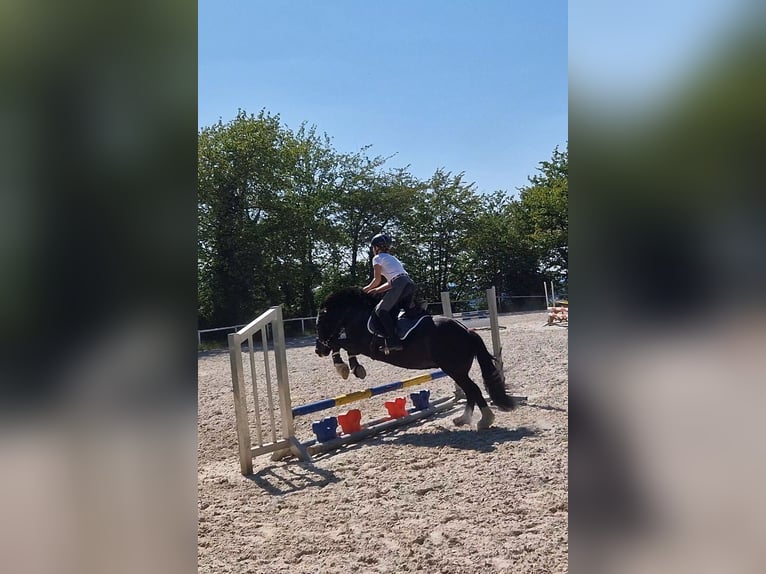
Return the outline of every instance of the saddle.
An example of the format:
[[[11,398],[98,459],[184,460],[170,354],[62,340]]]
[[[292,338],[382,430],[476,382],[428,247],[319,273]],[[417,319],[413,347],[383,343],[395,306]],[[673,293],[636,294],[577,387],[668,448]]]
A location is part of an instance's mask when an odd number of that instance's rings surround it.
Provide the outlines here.
[[[397,336],[403,341],[419,326],[424,319],[432,316],[422,309],[412,308],[407,311],[403,310],[399,311],[398,315],[395,320]],[[372,312],[368,320],[367,325],[368,332],[375,336],[385,338],[385,333],[376,314]]]

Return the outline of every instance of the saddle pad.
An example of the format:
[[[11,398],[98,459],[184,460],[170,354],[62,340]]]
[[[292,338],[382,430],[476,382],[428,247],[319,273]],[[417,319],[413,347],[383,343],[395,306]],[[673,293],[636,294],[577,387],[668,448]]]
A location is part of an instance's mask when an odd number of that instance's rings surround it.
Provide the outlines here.
[[[399,336],[403,341],[426,317],[430,318],[432,315],[424,314],[413,322],[405,317],[400,317],[396,325]],[[368,332],[374,335],[376,334],[372,326],[373,315],[371,314],[368,319],[367,326]]]

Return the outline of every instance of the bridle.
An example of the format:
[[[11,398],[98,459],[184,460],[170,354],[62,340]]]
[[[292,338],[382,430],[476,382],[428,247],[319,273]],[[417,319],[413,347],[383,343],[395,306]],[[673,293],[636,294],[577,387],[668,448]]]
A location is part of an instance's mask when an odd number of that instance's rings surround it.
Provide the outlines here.
[[[343,314],[338,322],[338,327],[333,334],[332,334],[326,339],[321,339],[317,336],[317,341],[329,349],[333,349],[339,338],[340,333],[342,329],[343,322],[345,319],[345,314]],[[317,331],[318,333],[318,328],[321,311],[318,313],[316,321]]]
[[[317,341],[322,345],[332,350],[334,347],[334,342],[338,342],[338,335],[339,333],[334,334],[336,335],[332,335],[329,339],[325,340],[323,339],[317,338]]]

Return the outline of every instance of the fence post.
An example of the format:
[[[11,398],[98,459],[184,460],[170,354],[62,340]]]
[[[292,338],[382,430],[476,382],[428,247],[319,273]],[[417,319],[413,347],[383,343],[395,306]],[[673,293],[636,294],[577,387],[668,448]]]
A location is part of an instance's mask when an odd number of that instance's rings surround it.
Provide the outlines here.
[[[453,317],[449,292],[445,292],[441,292],[442,315],[449,318]]]
[[[494,286],[486,291],[490,319],[492,343],[493,347],[493,353],[497,362],[498,370],[503,374],[502,348],[499,335],[499,326],[497,302],[495,288]]]

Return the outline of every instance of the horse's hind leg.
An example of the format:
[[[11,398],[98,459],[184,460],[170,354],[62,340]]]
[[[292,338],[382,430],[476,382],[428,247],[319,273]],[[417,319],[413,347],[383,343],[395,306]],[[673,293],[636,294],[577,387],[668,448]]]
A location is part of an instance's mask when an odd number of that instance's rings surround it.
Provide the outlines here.
[[[484,430],[490,428],[494,422],[495,418],[493,413],[491,409],[487,406],[480,409],[482,415],[480,419],[477,424],[477,430]]]
[[[477,424],[477,430],[484,430],[490,428],[494,422],[495,418],[493,413],[483,396],[480,389],[467,375],[465,378],[457,381],[458,385],[462,388],[467,397],[467,402],[463,414],[457,418],[453,419],[453,423],[459,426],[472,423],[474,406],[478,405],[481,413],[481,417]]]
[[[494,418],[479,388],[474,381],[469,378],[467,374],[459,377],[452,376],[455,381],[465,394],[466,398],[466,404],[462,415],[453,419],[453,423],[458,426],[471,424],[473,416],[474,407],[478,405],[482,413],[482,417],[478,424],[479,429],[487,428],[491,425]],[[492,420],[487,420],[487,411],[492,418]]]
[[[473,412],[474,406],[468,402],[465,407],[462,415],[453,419],[453,423],[458,426],[469,424],[472,422]]]
[[[477,430],[485,430],[490,428],[494,422],[495,418],[494,415],[489,407],[480,408],[482,415],[477,424]],[[453,419],[453,423],[459,426],[462,425],[471,423],[473,415],[473,406],[468,404],[467,404],[462,415]]]

